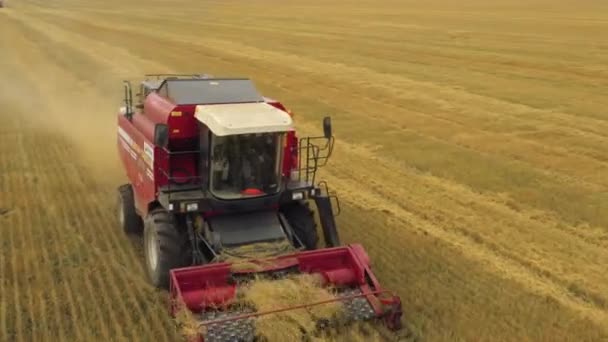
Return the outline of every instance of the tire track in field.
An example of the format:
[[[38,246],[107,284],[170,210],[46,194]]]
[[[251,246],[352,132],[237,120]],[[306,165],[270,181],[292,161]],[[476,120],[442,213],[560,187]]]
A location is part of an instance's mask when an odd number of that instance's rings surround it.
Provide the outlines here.
[[[65,283],[65,288],[68,293],[84,288],[87,291],[76,296],[77,306],[80,310],[82,319],[87,319],[87,324],[97,323],[100,333],[105,341],[111,340],[110,333],[108,329],[108,321],[105,320],[103,306],[98,298],[108,297],[103,288],[95,287],[90,279],[91,269],[86,270],[77,270],[77,275],[67,273],[70,281]],[[62,231],[59,227],[60,222],[65,227],[74,228],[71,219],[72,215],[70,207],[64,199],[70,195],[62,178],[57,184],[58,188],[48,200],[54,203],[63,203],[58,208],[59,214],[57,218],[59,223],[54,225],[56,234],[65,236],[66,232]],[[57,144],[53,144],[51,150],[48,155],[51,160],[60,158],[63,159],[66,155],[64,146]],[[53,162],[44,165],[48,165],[48,173],[54,175],[63,175],[67,171],[59,164]],[[81,251],[80,246],[75,238],[68,238],[65,244],[68,249]],[[82,253],[77,253],[77,265],[87,265],[89,258]],[[63,240],[55,242],[63,244]],[[77,325],[82,324],[78,321]],[[77,231],[68,233],[72,234]],[[57,254],[58,249],[55,247]]]
[[[11,266],[11,276],[13,291],[12,295],[13,303],[12,309],[14,329],[13,337],[14,341],[23,341],[23,326],[22,313],[26,310],[23,308],[21,288],[25,285],[22,282],[22,278],[18,276],[21,273],[18,267],[18,259],[21,251],[23,250],[22,245],[22,235],[16,233],[15,227],[21,227],[20,223],[22,222],[23,208],[19,208],[19,210],[13,218],[11,227],[9,227],[9,239]],[[21,164],[25,166],[24,157],[21,153],[14,157],[21,162]],[[19,180],[11,179],[10,181],[18,188]],[[7,296],[9,299],[11,296]]]
[[[31,250],[40,250],[43,257],[41,264],[43,270],[36,270],[36,274],[45,276],[45,284],[61,284],[66,279],[57,279],[51,274],[60,275],[63,270],[61,266],[69,254],[68,249],[60,249],[59,246],[67,246],[65,233],[56,229],[56,224],[50,220],[57,214],[45,203],[54,203],[46,195],[46,191],[38,191],[42,188],[48,188],[48,184],[52,184],[48,175],[54,176],[54,173],[46,173],[40,166],[52,152],[55,144],[46,142],[46,149],[39,149],[40,143],[34,138],[26,138],[22,145],[26,147],[20,152],[29,160],[28,164],[35,178],[36,189],[32,189],[28,184],[23,183],[19,188],[29,193],[25,197],[26,207],[39,208],[46,213],[39,212],[22,228],[32,235],[34,231],[45,231],[45,237],[37,241],[32,240]],[[54,318],[53,325],[45,329],[47,338],[50,332],[54,338],[63,341],[72,340],[67,336],[71,332],[75,333],[78,340],[82,340],[82,333],[78,325],[74,323],[73,319],[69,320],[64,319],[66,314],[73,317],[76,312],[71,288],[63,294],[62,287],[53,285],[48,291],[42,286],[40,298],[45,304],[40,308],[41,314],[46,319],[46,312],[41,308],[47,306],[43,294],[49,293],[48,303],[52,304],[53,314],[48,315]],[[18,129],[24,133],[29,130],[22,125]],[[29,194],[37,194],[36,200],[32,198]],[[29,305],[32,311],[37,305]],[[53,267],[53,264],[59,264],[59,267]],[[57,240],[61,236],[61,241]]]
[[[105,227],[113,242],[116,251],[118,251],[123,262],[114,257],[108,265],[109,270],[114,270],[115,274],[120,274],[123,280],[119,283],[124,291],[127,295],[126,299],[136,311],[142,321],[149,319],[150,323],[140,332],[144,335],[154,334],[148,338],[161,339],[165,341],[170,341],[167,331],[167,320],[161,321],[157,315],[146,315],[147,310],[145,309],[144,304],[148,299],[141,294],[150,291],[151,287],[145,280],[147,276],[144,271],[140,262],[140,257],[135,252],[127,238],[119,238],[120,231],[118,222],[109,215],[103,215],[99,208],[107,208],[106,201],[108,201],[108,196],[100,196],[94,195],[91,199],[99,213],[98,218],[95,222],[100,222],[100,226]],[[135,277],[130,277],[128,273],[134,273]],[[135,286],[134,282],[143,286]],[[123,261],[128,259],[128,263]],[[136,278],[135,282],[132,278]]]
[[[88,271],[79,271],[79,279],[81,284],[73,280],[67,290],[78,288],[85,290],[77,298],[79,307],[81,308],[81,312],[86,313],[86,315],[80,315],[88,321],[80,323],[90,328],[97,327],[99,333],[95,334],[89,330],[91,337],[99,339],[99,334],[102,340],[107,341],[112,340],[110,333],[109,326],[110,320],[106,320],[104,307],[99,298],[106,296],[105,290],[101,289],[95,285],[94,281],[96,281],[95,277],[91,277],[92,271]],[[62,217],[66,223],[70,222],[68,210],[62,210]],[[75,240],[71,242],[71,247],[79,247]],[[85,259],[82,256],[78,259],[80,263],[86,263]]]
[[[97,246],[105,250],[106,258],[98,258],[95,260],[100,282],[98,286],[106,288],[109,292],[107,300],[111,301],[112,307],[118,310],[110,309],[116,320],[112,325],[116,324],[120,325],[120,329],[117,329],[118,333],[123,339],[130,340],[137,337],[133,331],[127,331],[121,328],[123,324],[129,327],[135,326],[132,313],[130,310],[135,308],[127,306],[128,298],[134,295],[131,291],[124,292],[120,290],[119,286],[125,282],[124,277],[113,272],[108,266],[108,255],[110,259],[117,258],[117,250],[107,238],[107,228],[97,224],[98,218],[91,204],[87,202],[86,196],[77,195],[73,197],[73,204],[71,208],[77,209],[69,211],[75,226],[80,232],[85,231],[88,233],[81,233],[85,239],[86,243]],[[79,192],[83,192],[87,191],[85,187],[78,183],[74,183],[74,189]]]
[[[128,315],[122,301],[118,300],[123,296],[114,290],[112,274],[106,273],[103,267],[103,260],[97,260],[93,259],[88,272],[84,272],[86,276],[92,275],[88,293],[82,296],[90,299],[93,303],[86,306],[97,308],[102,318],[98,322],[103,329],[109,329],[107,335],[111,336],[110,340],[117,338],[121,340],[126,340],[126,336],[122,326],[127,320],[119,318],[117,310],[123,315]],[[86,208],[86,203],[78,200],[76,194],[83,191],[87,191],[86,189],[74,187],[73,183],[67,174],[72,175],[72,177],[79,176],[72,164],[67,164],[54,166],[51,172],[62,190],[58,189],[56,200],[62,201],[64,215],[68,220],[64,222],[67,229],[63,234],[86,234],[86,244],[95,244],[99,234],[95,234],[87,229],[83,231],[86,223],[80,217],[87,214],[85,210],[80,210]],[[58,148],[54,153],[54,160],[65,160],[69,154],[65,154],[67,150]],[[119,310],[113,309],[119,304]]]
[[[23,314],[28,309],[24,306],[22,288],[26,288],[20,275],[22,270],[19,270],[18,262],[19,256],[22,252],[23,238],[22,234],[14,234],[14,230],[13,232],[11,242],[12,247],[13,245],[12,258],[13,286],[14,293],[13,294],[15,307],[14,305],[15,325],[15,333],[14,337],[16,341],[24,341],[23,335],[25,330],[23,319]],[[17,214],[14,221],[16,227],[22,227],[21,223],[23,222],[21,212],[18,216]]]
[[[55,240],[59,235],[51,234],[52,225],[46,224],[51,216],[45,203],[39,200],[44,197],[44,191],[38,190],[46,184],[46,178],[40,170],[38,162],[40,156],[36,153],[37,149],[32,149],[30,145],[32,141],[26,137],[19,145],[20,149],[19,153],[25,158],[32,177],[20,176],[21,183],[19,187],[23,202],[24,208],[35,208],[24,222],[20,225],[23,235],[28,237],[28,253],[24,253],[30,261],[26,268],[33,271],[32,279],[28,279],[29,289],[26,293],[30,299],[29,308],[34,327],[30,329],[33,333],[33,337],[44,339],[50,337],[63,341],[67,340],[65,333],[66,329],[59,315],[60,310],[59,306],[65,296],[59,294],[58,288],[54,286],[48,290],[41,286],[43,283],[50,284],[56,283],[47,270],[52,269],[51,262],[62,255],[56,252],[50,255],[47,249],[51,246],[56,246]],[[28,131],[22,124],[17,123],[14,128],[20,132]],[[54,311],[52,315],[47,315],[46,306],[52,302],[50,309]],[[47,316],[51,316],[55,318],[53,327],[47,320]],[[39,304],[32,301],[35,297],[36,292],[39,292],[37,296]],[[68,298],[69,305],[73,305],[72,299]],[[44,294],[48,294],[48,303],[45,298]],[[36,194],[38,196],[33,199],[32,194]],[[47,242],[41,245],[40,241]],[[44,277],[45,281],[40,280]]]
[[[140,303],[144,303],[149,299],[141,296],[147,291],[145,280],[137,276],[130,276],[131,269],[127,267],[116,256],[122,248],[117,248],[107,239],[108,229],[113,229],[112,225],[106,225],[98,222],[103,222],[102,215],[96,215],[92,205],[80,206],[80,208],[85,210],[79,215],[87,217],[86,221],[72,213],[68,214],[72,217],[71,222],[78,227],[88,227],[80,230],[76,235],[80,242],[89,246],[96,262],[98,272],[104,281],[99,280],[97,285],[106,288],[109,283],[112,292],[105,297],[113,306],[120,302],[118,306],[122,314],[117,323],[111,323],[110,327],[128,320],[128,326],[132,328],[128,333],[132,335],[128,340],[145,337],[146,340],[158,339],[168,341],[170,340],[167,334],[167,324],[160,321],[156,314],[146,315]],[[87,197],[79,198],[75,195],[73,206],[77,203],[86,203]],[[85,189],[87,185],[74,181],[73,186],[77,189]],[[132,318],[132,314],[138,315],[141,320],[140,324]],[[128,302],[133,312],[126,308]],[[107,234],[94,234],[101,231]],[[108,258],[109,251],[112,252]],[[75,169],[75,173],[80,171]],[[139,286],[133,285],[142,284]]]
[[[126,331],[123,326],[133,326],[134,322],[125,301],[126,297],[131,293],[121,293],[117,286],[116,282],[124,281],[120,277],[116,277],[107,266],[107,262],[104,257],[103,259],[94,259],[95,265],[95,270],[94,285],[97,290],[102,289],[107,294],[102,297],[102,304],[106,303],[104,312],[108,313],[111,318],[108,326],[115,330],[115,334],[122,340],[129,340],[137,337]],[[70,218],[70,226],[84,236],[87,244],[99,246],[106,250],[106,256],[111,252],[115,252],[111,245],[107,240],[105,234],[99,234],[104,231],[104,227],[100,227],[95,224],[95,217],[92,213],[91,206],[81,194],[89,190],[74,181],[79,177],[73,177],[75,178],[62,180],[70,191],[64,196],[67,207],[66,213]],[[71,174],[80,176],[79,171],[74,165],[69,165],[70,172]],[[57,157],[61,159],[66,158],[66,155],[62,153]],[[90,295],[95,297],[95,291]],[[114,258],[113,253],[108,256]]]
[[[52,339],[57,339],[60,341],[67,341],[66,332],[62,313],[61,304],[65,302],[65,297],[58,294],[58,286],[50,286],[50,288],[41,292],[49,294],[48,301],[53,311],[50,315],[53,319],[53,324],[47,328],[47,334],[51,333]],[[45,274],[47,277],[48,284],[57,284],[58,282],[48,270],[53,268],[53,264],[58,263],[65,254],[60,252],[56,249],[57,244],[55,241],[57,237],[63,235],[59,233],[47,236],[43,241],[45,242],[42,246],[32,243],[32,250],[41,249],[44,257],[42,264],[48,271],[38,274]],[[22,183],[19,188],[22,192],[27,192],[26,198],[26,202],[29,208],[40,208],[33,213],[33,220],[26,222],[27,226],[21,225],[23,231],[28,231],[31,235],[33,230],[50,230],[54,224],[42,224],[41,215],[40,210],[46,210],[46,206],[37,200],[30,197],[30,194],[36,194],[37,198],[42,198],[43,194],[36,191],[25,183]],[[42,186],[47,182],[43,173],[39,172],[38,162],[45,159],[40,157],[40,147],[29,150],[22,149],[21,153],[29,160],[28,164],[36,178],[41,176]],[[41,271],[37,262],[32,262],[36,264],[36,273]],[[46,145],[43,154],[48,153],[48,149],[51,145]],[[31,147],[27,139],[22,146]],[[47,248],[52,248],[55,250],[50,253],[47,252]],[[19,130],[24,131],[23,125]],[[35,306],[29,306],[33,310]]]
[[[27,286],[22,294],[28,298],[28,331],[31,331],[34,338],[37,339],[41,338],[41,325],[39,321],[43,319],[44,314],[41,310],[42,306],[35,304],[35,287],[37,278],[41,275],[40,268],[39,258],[40,251],[37,245],[34,241],[33,230],[39,227],[42,221],[41,216],[43,215],[40,210],[44,210],[44,207],[34,202],[28,193],[24,195],[23,204],[25,209],[27,207],[29,213],[23,222],[19,222],[20,230],[25,242],[23,247],[22,258],[24,265],[23,271],[33,273],[27,277]],[[32,179],[27,180],[24,174],[23,176],[19,177],[20,183],[18,189],[29,189],[29,183],[33,181]],[[35,166],[31,162],[27,156],[28,166],[33,173],[36,178]],[[20,154],[25,152],[25,146],[21,145]],[[21,132],[23,127],[17,125],[16,129]],[[28,208],[34,208],[33,210]]]
[[[154,303],[149,303],[151,297],[138,297],[136,303],[140,305],[141,308],[146,307],[149,314],[141,317],[142,321],[149,319],[153,321],[151,323],[143,322],[146,324],[137,327],[140,329],[145,329],[144,334],[154,334],[154,339],[159,339],[159,335],[165,341],[173,341],[175,336],[169,337],[171,331],[175,329],[170,319],[160,320],[160,317],[168,315],[167,314],[165,305],[161,307]],[[124,274],[130,281],[126,283],[129,286],[133,286],[133,290],[138,291],[138,293],[144,293],[152,291],[149,284],[145,279],[129,274],[131,270],[119,263],[114,259],[108,259],[109,265],[115,272]],[[91,252],[95,254],[98,258],[102,258],[105,253],[95,246],[90,246]],[[82,243],[85,243],[84,239],[81,234],[78,237]],[[153,308],[159,311],[152,311]]]
[[[15,253],[14,246],[17,217],[20,213],[23,206],[20,199],[4,194],[15,194],[20,192],[15,183],[16,169],[23,169],[22,158],[17,154],[13,144],[21,142],[21,135],[13,130],[15,119],[0,112],[0,116],[4,123],[0,129],[0,151],[4,157],[0,159],[0,166],[2,171],[0,175],[0,207],[12,211],[0,216],[0,325],[0,340],[5,341],[16,340],[18,326],[17,321],[18,298],[14,296],[15,290],[19,287],[14,266],[13,257]],[[7,33],[0,21],[0,34]],[[0,91],[0,99],[4,99],[4,94]],[[9,110],[10,106],[5,106],[3,110]],[[0,60],[0,66],[4,66]]]
[[[92,221],[96,223],[97,230],[105,230],[108,243],[111,247],[113,258],[103,258],[109,273],[111,272],[116,275],[120,275],[121,280],[117,284],[118,291],[123,292],[123,298],[143,321],[149,318],[150,322],[145,324],[148,326],[142,326],[134,321],[132,326],[140,328],[140,333],[148,339],[156,339],[169,340],[166,330],[166,322],[161,321],[157,315],[146,315],[146,310],[143,305],[147,300],[142,294],[150,290],[149,284],[145,280],[141,264],[138,262],[139,258],[134,252],[128,239],[120,239],[118,235],[119,231],[118,224],[115,220],[111,219],[108,212],[103,213],[102,208],[108,208],[107,202],[108,196],[92,194],[88,199],[91,203],[90,208]],[[76,185],[85,188],[89,188],[94,185],[83,181]],[[93,252],[99,256],[103,253],[97,247],[93,247]]]
[[[53,158],[56,154],[58,144],[55,141],[47,142],[45,150],[35,148],[41,145],[42,141],[37,138],[32,138],[30,147],[28,150],[32,160],[32,166],[38,176],[43,179],[39,182],[40,186],[44,186],[46,191],[41,191],[38,195],[41,202],[50,204],[44,209],[49,210],[48,218],[53,217],[61,220],[61,211],[57,209],[56,203],[61,203],[60,199],[54,198],[48,195],[53,183],[49,176],[54,177],[58,174],[53,169],[51,165],[57,165],[53,161],[58,160]],[[73,294],[76,287],[73,278],[67,273],[65,277],[59,281],[54,281],[64,286],[59,287],[61,294],[52,299],[51,302],[67,300],[69,308],[69,314],[70,320],[64,320],[71,328],[61,327],[64,316],[56,316],[55,319],[60,332],[73,332],[77,340],[81,341],[85,340],[84,334],[80,322],[85,316],[82,310],[81,302],[75,298]],[[45,226],[39,226],[38,229],[50,229],[51,231],[46,242],[42,248],[45,255],[45,260],[52,260],[47,251],[47,246],[52,246],[54,250],[50,253],[55,259],[61,258],[61,268],[55,272],[64,272],[63,267],[71,267],[70,264],[64,266],[66,260],[72,257],[73,246],[71,244],[72,239],[67,232],[62,231],[59,227],[59,222],[64,222],[60,220],[57,223],[53,222]],[[52,278],[47,281],[53,282]],[[69,338],[63,338],[69,341]]]
[[[12,340],[17,342],[20,331],[20,321],[18,317],[19,301],[17,289],[19,287],[14,264],[13,257],[15,251],[14,244],[15,238],[14,229],[9,227],[15,226],[17,213],[15,213],[2,224],[9,228],[3,228],[2,238],[4,247],[2,251],[3,264],[2,289],[3,293],[1,299],[4,319],[2,322],[4,329],[3,333],[6,341]]]
[[[77,305],[80,310],[80,317],[86,320],[86,325],[90,327],[94,325],[98,327],[101,338],[105,341],[111,340],[107,323],[104,319],[103,310],[104,307],[100,303],[96,295],[103,295],[103,292],[93,286],[90,276],[91,271],[79,271],[79,279],[81,283],[77,282],[72,274],[70,283],[65,284],[66,291],[72,291],[76,288],[82,288],[85,290],[84,295],[76,295]],[[66,225],[70,225],[70,215],[69,210],[61,209],[61,222],[65,222]],[[75,239],[70,239],[68,245],[69,247],[77,250],[80,245]],[[83,265],[88,261],[81,252],[78,255],[78,264]],[[87,337],[99,339],[96,333],[94,336],[90,330]],[[85,327],[85,322],[80,323]],[[93,309],[90,308],[92,305]]]
[[[37,330],[37,324],[35,319],[34,310],[35,308],[33,300],[33,288],[30,276],[26,275],[27,273],[31,272],[33,260],[31,253],[30,236],[30,231],[27,227],[31,227],[36,220],[38,213],[34,212],[26,216],[18,216],[17,221],[17,226],[20,227],[21,245],[19,257],[22,267],[20,272],[25,279],[24,283],[20,288],[22,298],[25,305],[25,310],[20,314],[24,320],[24,330],[32,332],[34,337]],[[19,178],[18,187],[22,189],[25,188],[25,183],[23,178]],[[26,208],[35,208],[29,205],[30,204],[26,196],[24,203]]]
[[[6,278],[7,270],[5,264],[6,261],[5,252],[8,248],[6,246],[6,242],[9,241],[5,239],[6,235],[7,235],[4,228],[2,233],[3,237],[2,242],[0,245],[0,273],[2,276],[0,279],[0,298],[3,300],[0,300],[0,340],[8,340],[7,325],[7,301]],[[5,218],[0,218],[1,222],[0,223],[4,226],[9,220]],[[5,166],[2,160],[4,158],[0,158],[0,167],[5,171]],[[2,138],[2,134],[0,134],[0,141],[4,140]],[[6,188],[8,189],[7,193],[10,193],[10,189]],[[5,178],[0,176],[0,180],[1,179]]]
[[[8,259],[4,251],[8,251],[11,241],[9,236],[10,232],[7,235],[6,228],[2,228],[2,243],[0,246],[0,273],[2,276],[0,280],[0,340],[9,340],[9,335],[7,325],[8,320],[7,315],[8,300],[9,296],[6,285],[8,281],[7,276],[9,271],[7,266],[8,262]],[[2,226],[6,227],[11,221],[9,218],[0,218]],[[3,170],[5,170],[2,160],[5,158],[0,158],[0,164]],[[7,193],[11,193],[11,188],[7,186]],[[1,134],[0,136],[0,141],[3,140]],[[0,176],[1,179],[7,179],[4,177]]]
[[[10,247],[10,228],[13,216],[10,212],[0,216],[0,230],[2,238],[0,240],[0,278],[0,340],[4,341],[9,340],[9,334],[7,324],[8,305],[9,297],[7,286],[9,273],[9,259],[6,254]],[[10,180],[10,176],[13,172],[6,172],[11,169],[9,165],[11,158],[0,158],[0,168],[3,172],[0,175],[0,192],[8,194],[15,193]],[[11,127],[14,120],[10,117],[5,120],[5,124],[0,130],[0,153],[4,156],[11,156],[12,149],[7,147],[9,139],[13,138],[13,135],[9,135],[10,130],[6,127]],[[10,199],[6,196],[0,196],[0,207],[8,211]]]
[[[94,205],[95,204],[92,200],[91,203],[81,207],[83,210],[82,216],[87,217],[87,220],[75,219],[78,223],[78,227],[87,227],[90,232],[104,232],[104,234],[96,234],[92,236],[88,243],[103,248],[106,255],[111,251],[111,258],[98,258],[100,271],[104,273],[105,284],[111,286],[113,302],[120,302],[119,306],[123,315],[119,322],[128,322],[128,327],[137,327],[139,326],[133,317],[133,313],[139,317],[146,317],[143,310],[139,305],[140,294],[134,290],[124,273],[124,269],[118,272],[111,266],[115,261],[121,264],[125,265],[125,259],[124,248],[117,244],[115,236],[110,230],[115,229],[116,225],[109,225],[105,224],[103,216],[99,213]],[[150,326],[150,330],[145,329],[140,332],[148,339],[153,339],[154,337],[149,335],[155,326]],[[76,196],[76,203],[87,203],[90,199],[86,196]],[[75,187],[81,189],[87,189],[87,185],[80,182],[75,182]],[[130,328],[130,339],[142,337]],[[155,321],[155,317],[150,317],[150,321]],[[164,339],[168,339],[165,334]]]

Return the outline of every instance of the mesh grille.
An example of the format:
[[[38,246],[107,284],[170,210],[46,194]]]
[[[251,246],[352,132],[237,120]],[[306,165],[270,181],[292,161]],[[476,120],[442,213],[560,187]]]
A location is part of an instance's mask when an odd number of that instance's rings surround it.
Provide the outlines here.
[[[203,335],[205,342],[255,342],[255,318],[244,318],[246,319],[233,320],[222,323],[208,325],[206,331]],[[342,301],[345,309],[345,316],[346,321],[357,321],[373,319],[375,316],[375,312],[365,297],[360,297]],[[246,309],[240,311],[216,312],[211,311],[203,313],[200,318],[204,321],[229,318],[253,312]],[[338,297],[344,297],[358,295],[362,292],[357,288],[342,291],[338,293]]]
[[[207,326],[206,332],[204,335],[205,342],[250,342],[254,341],[254,324],[255,320],[252,318],[247,318],[245,319],[233,320],[222,323],[211,324]],[[206,312],[201,317],[203,321],[222,319],[238,316],[244,314],[250,313],[251,311],[240,310],[242,311],[224,312]]]

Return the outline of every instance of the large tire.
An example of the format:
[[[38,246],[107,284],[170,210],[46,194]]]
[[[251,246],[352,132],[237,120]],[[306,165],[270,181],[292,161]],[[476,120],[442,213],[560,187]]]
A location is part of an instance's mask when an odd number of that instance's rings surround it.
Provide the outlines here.
[[[140,234],[143,230],[143,221],[136,211],[135,207],[133,190],[131,184],[124,184],[118,188],[118,201],[117,205],[118,217],[119,222],[123,231],[128,234]]]
[[[314,216],[314,212],[310,209],[307,202],[296,202],[296,203],[288,205],[281,210],[297,236],[304,245],[307,250],[313,250],[317,248],[319,237],[318,239],[317,227]]]
[[[156,288],[169,289],[169,270],[176,268],[190,266],[191,256],[189,250],[189,241],[185,233],[181,233],[178,229],[176,221],[173,215],[161,208],[150,211],[146,219],[144,231],[144,252],[147,272],[151,282]]]

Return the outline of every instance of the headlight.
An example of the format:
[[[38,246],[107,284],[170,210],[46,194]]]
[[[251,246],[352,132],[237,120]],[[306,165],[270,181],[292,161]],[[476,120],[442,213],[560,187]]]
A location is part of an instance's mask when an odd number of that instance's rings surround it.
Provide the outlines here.
[[[304,198],[304,193],[302,192],[295,192],[293,193],[292,194],[292,200],[300,200]]]
[[[190,203],[186,204],[186,209],[188,212],[193,211],[197,211],[198,209],[198,203]]]

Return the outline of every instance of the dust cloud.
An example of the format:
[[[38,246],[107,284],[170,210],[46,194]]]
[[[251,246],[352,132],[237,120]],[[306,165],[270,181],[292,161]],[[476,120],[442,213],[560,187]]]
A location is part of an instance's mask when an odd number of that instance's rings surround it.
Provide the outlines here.
[[[68,77],[53,72],[55,77],[41,76],[34,80],[1,78],[0,83],[0,96],[5,110],[10,110],[21,117],[23,125],[42,134],[47,134],[50,139],[58,138],[65,139],[74,151],[71,160],[58,160],[59,163],[75,163],[87,170],[94,181],[104,185],[116,184],[124,178],[116,148],[116,117],[120,103],[119,86],[115,94],[104,92],[85,83],[72,80]],[[118,79],[116,84],[120,86]]]

